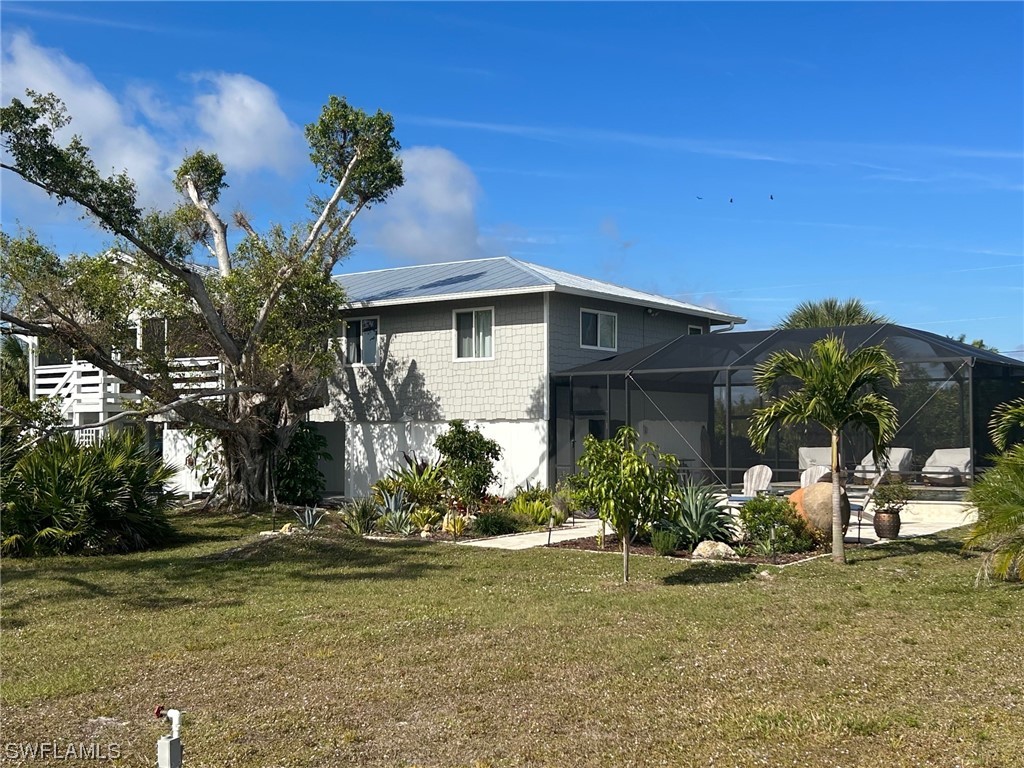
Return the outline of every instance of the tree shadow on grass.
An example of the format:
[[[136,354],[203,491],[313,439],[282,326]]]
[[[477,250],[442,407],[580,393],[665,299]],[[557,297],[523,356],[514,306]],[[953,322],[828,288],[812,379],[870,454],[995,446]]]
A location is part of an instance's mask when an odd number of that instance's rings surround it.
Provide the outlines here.
[[[690,563],[686,568],[663,578],[663,583],[667,586],[689,586],[726,583],[749,579],[758,565],[746,563]]]
[[[123,602],[134,608],[156,611],[188,606],[214,609],[251,602],[263,583],[276,581],[282,586],[267,588],[273,591],[297,580],[327,584],[333,582],[412,580],[453,566],[439,561],[435,554],[418,542],[379,543],[342,535],[301,534],[286,536],[234,538],[238,545],[202,555],[172,550],[118,556],[49,558],[37,568],[6,572],[5,613],[16,622],[23,620],[8,613],[30,611],[33,605],[63,600],[97,599]],[[18,582],[30,583],[40,578],[51,580],[44,588],[19,592]],[[53,588],[63,584],[69,589]]]
[[[856,549],[856,557],[849,560],[849,564],[853,566],[876,562],[881,560],[925,554],[953,557],[960,560],[969,560],[978,558],[978,553],[964,551],[962,539],[936,534],[909,539],[899,539],[876,545]]]

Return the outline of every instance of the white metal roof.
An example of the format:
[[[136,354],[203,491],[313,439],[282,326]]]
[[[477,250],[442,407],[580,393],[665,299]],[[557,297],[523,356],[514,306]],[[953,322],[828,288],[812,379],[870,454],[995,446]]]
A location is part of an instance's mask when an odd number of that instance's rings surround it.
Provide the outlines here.
[[[515,259],[504,256],[498,257],[434,264],[416,265],[337,275],[334,279],[345,288],[351,306],[378,307],[462,299],[473,299],[526,293],[555,292],[585,296],[708,318],[713,323],[744,323],[746,319],[716,310]]]

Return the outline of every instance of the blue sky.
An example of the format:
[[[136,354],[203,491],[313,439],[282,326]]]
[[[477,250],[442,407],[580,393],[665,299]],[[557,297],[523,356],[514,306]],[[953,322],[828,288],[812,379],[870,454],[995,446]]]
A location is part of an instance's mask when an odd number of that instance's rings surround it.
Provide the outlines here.
[[[201,147],[219,152],[230,170],[226,209],[240,205],[261,221],[295,219],[315,185],[300,132],[332,92],[366,109],[392,112],[405,154],[406,187],[357,223],[358,245],[345,270],[506,254],[747,316],[749,329],[768,327],[801,300],[856,296],[897,322],[948,335],[980,339],[1024,358],[1024,6],[1018,3],[915,3],[397,4],[2,3],[3,97],[5,102],[29,87],[61,95],[103,167],[129,168],[147,203],[173,203],[168,176],[184,152]],[[4,229],[22,224],[62,250],[90,250],[103,242],[68,210],[56,210],[9,176],[3,176]]]

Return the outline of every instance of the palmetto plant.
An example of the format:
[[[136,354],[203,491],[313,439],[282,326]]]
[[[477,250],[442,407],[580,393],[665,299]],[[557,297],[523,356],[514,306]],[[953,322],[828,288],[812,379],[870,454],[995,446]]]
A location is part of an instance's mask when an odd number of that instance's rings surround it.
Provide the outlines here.
[[[1002,579],[1020,578],[1024,572],[1024,444],[1017,444],[995,459],[995,464],[978,479],[967,494],[967,500],[978,507],[978,519],[965,542],[965,548],[973,550],[987,548],[979,574],[979,579],[992,574]]]
[[[163,543],[173,532],[165,514],[178,497],[166,487],[175,471],[163,463],[160,457],[149,452],[142,437],[132,429],[106,436],[96,447],[80,446],[68,433],[49,439],[22,454],[5,470],[3,509],[0,537],[4,554],[70,554],[132,551]]]
[[[994,409],[989,424],[989,432],[995,447],[1000,450],[1006,450],[1010,440],[1012,432],[1017,428],[1024,427],[1024,398],[1019,398],[1000,404]]]
[[[832,453],[833,560],[838,563],[845,562],[841,510],[840,473],[838,445],[840,431],[848,425],[859,425],[867,431],[871,439],[876,462],[881,462],[883,449],[895,436],[898,419],[897,407],[879,390],[884,383],[899,385],[899,366],[882,346],[865,347],[849,351],[841,337],[830,335],[813,343],[807,355],[780,350],[755,367],[754,384],[766,399],[764,406],[754,410],[749,430],[751,442],[757,450],[763,451],[772,428],[778,424],[789,425],[816,422],[830,433]],[[795,385],[781,394],[776,394],[777,387],[789,384]]]

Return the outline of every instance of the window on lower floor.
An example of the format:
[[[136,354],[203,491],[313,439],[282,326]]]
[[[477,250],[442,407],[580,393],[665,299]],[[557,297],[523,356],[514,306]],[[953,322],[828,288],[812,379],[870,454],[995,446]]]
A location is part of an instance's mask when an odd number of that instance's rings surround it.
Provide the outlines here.
[[[455,351],[456,359],[486,359],[493,358],[493,308],[460,311],[454,312],[455,338]]]
[[[617,316],[613,313],[583,309],[581,313],[580,338],[581,347],[613,351],[617,350]]]
[[[378,361],[378,318],[352,318],[345,321],[345,365],[376,365]]]

